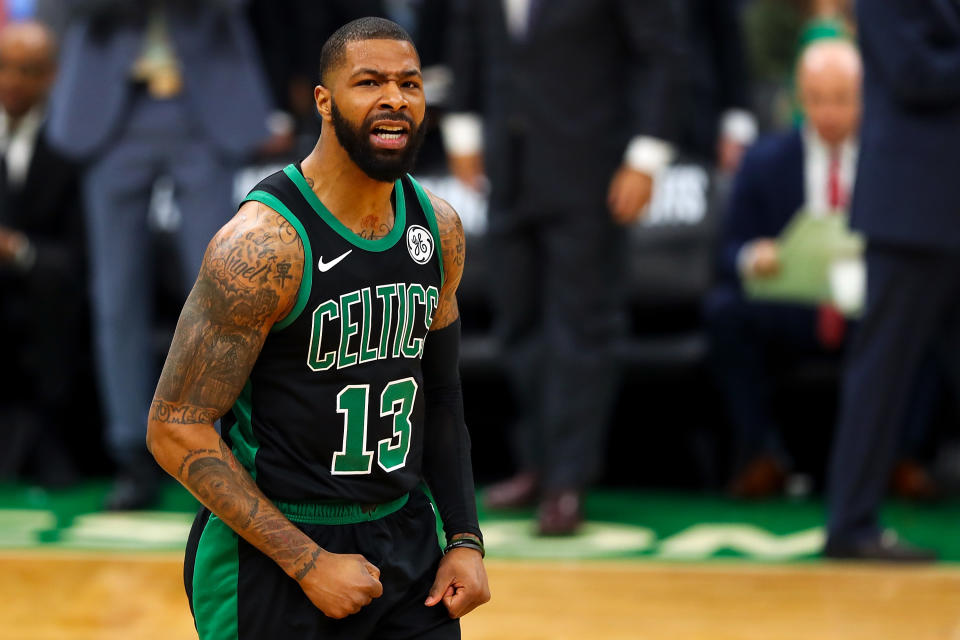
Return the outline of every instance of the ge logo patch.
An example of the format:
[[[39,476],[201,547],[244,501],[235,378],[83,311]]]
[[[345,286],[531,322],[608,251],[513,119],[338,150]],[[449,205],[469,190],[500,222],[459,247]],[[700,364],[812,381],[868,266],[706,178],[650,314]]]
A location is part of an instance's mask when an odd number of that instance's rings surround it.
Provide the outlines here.
[[[426,264],[432,256],[434,251],[434,241],[433,237],[429,231],[423,227],[418,225],[413,225],[407,230],[406,242],[408,250],[412,259],[419,264]]]

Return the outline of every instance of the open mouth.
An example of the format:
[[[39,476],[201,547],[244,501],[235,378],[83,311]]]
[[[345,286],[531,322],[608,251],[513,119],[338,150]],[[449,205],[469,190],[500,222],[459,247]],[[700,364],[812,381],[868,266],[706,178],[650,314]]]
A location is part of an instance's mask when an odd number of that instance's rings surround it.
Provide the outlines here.
[[[406,145],[408,137],[408,126],[400,124],[392,124],[380,123],[373,127],[370,135],[374,146],[391,149],[401,148]]]

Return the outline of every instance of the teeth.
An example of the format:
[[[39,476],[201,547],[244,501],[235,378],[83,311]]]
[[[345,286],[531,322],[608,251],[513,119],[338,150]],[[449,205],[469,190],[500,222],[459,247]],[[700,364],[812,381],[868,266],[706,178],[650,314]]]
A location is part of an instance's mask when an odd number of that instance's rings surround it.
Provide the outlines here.
[[[382,131],[393,132],[402,132],[404,128],[400,127],[393,127],[381,126],[377,128]]]
[[[393,140],[401,138],[401,133],[381,133],[378,137],[389,140]]]

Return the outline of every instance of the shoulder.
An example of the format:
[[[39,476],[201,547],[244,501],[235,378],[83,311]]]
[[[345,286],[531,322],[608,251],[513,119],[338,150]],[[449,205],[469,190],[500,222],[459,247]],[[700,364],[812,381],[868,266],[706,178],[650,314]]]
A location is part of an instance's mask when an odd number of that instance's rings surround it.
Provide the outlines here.
[[[771,172],[777,172],[785,164],[798,159],[802,161],[803,149],[802,136],[798,129],[789,132],[765,136],[757,140],[745,154],[740,172],[764,174]]]
[[[303,271],[304,253],[302,241],[296,230],[283,216],[261,202],[249,201],[242,206],[234,217],[218,231],[208,245],[200,278],[216,283],[219,287],[236,295],[249,297],[255,300],[261,312],[276,319],[292,307],[296,299]]]
[[[429,191],[425,190],[433,207],[437,223],[444,263],[445,270],[449,271],[448,263],[452,262],[454,267],[462,268],[465,256],[465,243],[463,227],[459,216],[453,207],[448,202]]]

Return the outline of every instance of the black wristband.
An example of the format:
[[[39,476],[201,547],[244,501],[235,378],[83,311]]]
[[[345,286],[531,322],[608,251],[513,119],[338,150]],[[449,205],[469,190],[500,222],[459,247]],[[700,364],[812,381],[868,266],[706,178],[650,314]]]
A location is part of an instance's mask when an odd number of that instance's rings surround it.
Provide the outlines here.
[[[459,538],[446,545],[443,551],[445,556],[450,551],[457,548],[467,548],[476,550],[480,552],[481,558],[485,558],[485,550],[483,544],[472,538]]]

